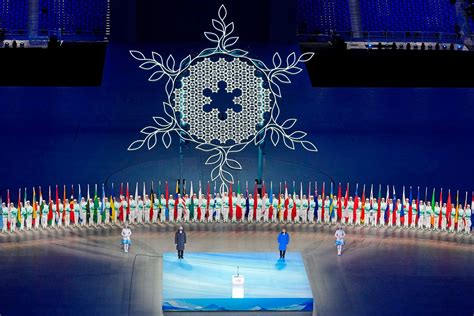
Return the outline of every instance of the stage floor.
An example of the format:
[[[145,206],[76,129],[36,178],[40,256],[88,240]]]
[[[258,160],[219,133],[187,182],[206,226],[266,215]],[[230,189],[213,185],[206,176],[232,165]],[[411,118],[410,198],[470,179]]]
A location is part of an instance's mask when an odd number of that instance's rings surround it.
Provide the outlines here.
[[[247,252],[243,253],[187,253],[184,259],[177,259],[176,253],[163,253],[163,311],[298,311],[311,312],[313,308],[313,297],[301,254],[297,252],[288,253],[285,259],[279,259],[278,254],[265,252]],[[245,279],[243,286],[237,285],[233,290],[232,276],[237,274]]]
[[[334,226],[291,224],[286,226],[291,236],[288,253],[301,252],[315,303],[313,316],[352,315],[417,316],[424,315],[472,315],[474,304],[472,299],[474,250],[474,237],[449,234],[398,229],[378,229],[362,227],[348,227],[345,251],[341,257],[337,257],[334,243]],[[5,285],[0,292],[0,315],[43,315],[78,316],[89,315],[112,316],[129,316],[162,315],[163,283],[163,253],[175,251],[174,238],[176,227],[173,223],[132,227],[133,244],[129,254],[122,253],[120,247],[120,228],[55,230],[0,236],[0,284]],[[273,224],[222,224],[185,224],[188,240],[185,256],[197,252],[274,252],[278,258],[276,238],[281,226]],[[221,312],[202,312],[214,316],[219,316]],[[195,312],[183,312],[179,314],[196,315]],[[290,313],[278,312],[282,316]],[[260,311],[253,315],[263,315]],[[233,316],[242,314],[232,312]]]

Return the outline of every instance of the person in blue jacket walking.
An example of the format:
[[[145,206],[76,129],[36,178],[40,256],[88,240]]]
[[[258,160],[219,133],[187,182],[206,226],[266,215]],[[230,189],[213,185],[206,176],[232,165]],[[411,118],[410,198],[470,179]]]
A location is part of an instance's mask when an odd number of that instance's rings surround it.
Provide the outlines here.
[[[285,258],[286,250],[290,240],[290,237],[286,230],[286,228],[283,228],[281,232],[279,234],[277,240],[279,244],[280,258],[280,259]]]

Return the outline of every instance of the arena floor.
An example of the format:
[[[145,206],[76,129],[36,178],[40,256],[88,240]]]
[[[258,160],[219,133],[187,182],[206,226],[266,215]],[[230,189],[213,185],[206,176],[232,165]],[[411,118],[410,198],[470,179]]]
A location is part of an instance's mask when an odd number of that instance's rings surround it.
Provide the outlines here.
[[[333,235],[334,227],[296,224],[287,226],[291,239],[289,251],[298,251],[302,253],[315,301],[315,315],[474,315],[474,303],[472,297],[474,286],[474,237],[397,229],[348,227],[345,252],[337,258]],[[121,253],[119,228],[90,228],[17,233],[0,236],[0,315],[161,315],[162,252],[174,251],[174,231],[177,226],[170,224],[156,224],[145,226],[132,227],[133,243],[130,254]],[[274,251],[277,259],[276,235],[281,226],[273,224],[189,224],[185,226],[188,236],[187,251],[212,252],[262,252]]]

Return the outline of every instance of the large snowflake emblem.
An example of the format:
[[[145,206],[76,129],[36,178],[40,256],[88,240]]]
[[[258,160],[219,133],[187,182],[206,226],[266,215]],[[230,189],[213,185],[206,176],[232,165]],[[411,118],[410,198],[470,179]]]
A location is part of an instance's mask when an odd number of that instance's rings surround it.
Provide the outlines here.
[[[310,151],[318,151],[313,143],[304,139],[307,133],[300,131],[291,131],[297,120],[293,118],[279,122],[280,109],[277,101],[281,96],[279,84],[291,82],[288,75],[296,75],[303,70],[297,65],[313,58],[314,53],[305,53],[298,57],[294,52],[288,55],[285,62],[277,52],[272,58],[273,68],[268,67],[263,61],[248,57],[248,52],[241,49],[232,48],[240,38],[231,35],[234,31],[234,23],[225,22],[227,14],[225,6],[221,5],[218,12],[218,19],[213,19],[212,24],[215,31],[204,33],[205,37],[216,46],[202,50],[196,57],[187,56],[177,64],[173,56],[169,55],[165,62],[160,54],[153,52],[151,58],[147,58],[142,52],[134,50],[129,51],[133,58],[142,62],[139,68],[149,71],[153,71],[148,80],[157,81],[163,78],[167,79],[166,85],[167,101],[163,102],[165,116],[152,117],[156,125],[146,127],[140,131],[145,137],[132,143],[127,150],[137,150],[145,145],[151,150],[157,143],[159,134],[166,149],[171,145],[171,135],[175,134],[181,139],[195,143],[197,149],[210,153],[205,165],[214,166],[211,173],[211,180],[221,180],[220,191],[226,190],[227,184],[235,182],[230,171],[243,169],[241,164],[230,156],[240,151],[250,144],[259,145],[268,136],[275,147],[281,139],[288,149],[295,149],[295,143]],[[232,94],[232,105],[215,104],[213,94],[223,92]]]

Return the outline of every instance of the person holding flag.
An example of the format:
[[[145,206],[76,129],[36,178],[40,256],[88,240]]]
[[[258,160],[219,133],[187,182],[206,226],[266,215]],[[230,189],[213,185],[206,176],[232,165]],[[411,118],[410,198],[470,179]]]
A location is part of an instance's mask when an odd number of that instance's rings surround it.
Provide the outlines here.
[[[10,216],[10,232],[12,233],[16,231],[16,227],[18,226],[17,222],[18,220],[19,212],[17,208],[16,209],[13,202],[11,202],[10,205],[10,212],[9,210]]]
[[[317,218],[317,211],[318,209],[316,201],[314,199],[314,195],[310,195],[309,199],[308,208],[308,215],[309,223],[313,224],[314,223],[314,219]]]
[[[1,223],[2,225],[1,230],[2,228],[2,233],[6,233],[8,229],[8,217],[9,215],[8,208],[6,205],[6,203],[2,202],[2,206],[0,210],[1,216],[2,214]]]
[[[32,229],[33,217],[33,208],[30,203],[30,201],[26,201],[25,206],[25,213],[26,217],[25,220],[26,224],[26,228],[27,230],[31,230]]]
[[[473,217],[473,213],[471,207],[474,203],[471,203],[471,205],[467,204],[464,210],[465,222],[466,222],[464,226],[464,233],[466,234],[470,234],[472,230]],[[474,192],[473,195],[472,202],[474,202]]]

